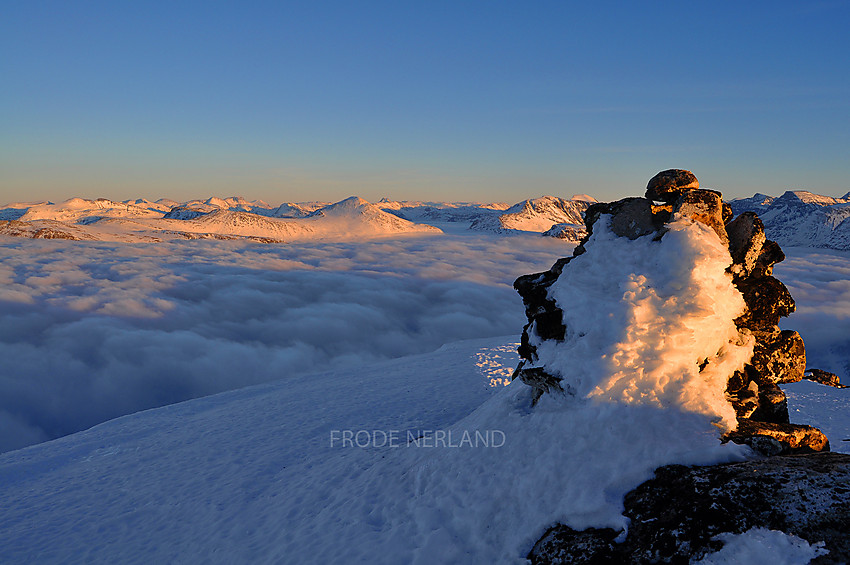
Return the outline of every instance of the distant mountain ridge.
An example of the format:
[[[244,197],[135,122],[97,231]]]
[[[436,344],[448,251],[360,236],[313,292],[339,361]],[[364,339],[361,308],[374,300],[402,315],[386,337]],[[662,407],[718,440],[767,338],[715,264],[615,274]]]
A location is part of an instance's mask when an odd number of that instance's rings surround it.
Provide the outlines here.
[[[94,200],[72,198],[61,203],[42,202],[29,204],[14,203],[0,209],[0,235],[34,238],[107,241],[158,241],[180,239],[245,239],[266,242],[302,241],[315,239],[338,240],[363,239],[409,234],[438,234],[442,231],[435,227],[405,220],[357,197],[352,197],[334,204],[313,203],[287,204],[275,207],[261,201],[249,201],[241,197],[213,198],[180,203],[165,199],[153,202],[142,199],[118,203],[104,198]]]
[[[180,202],[165,198],[155,201],[140,199],[118,202],[103,198],[95,199],[72,198],[63,202],[14,203],[0,208],[0,235],[37,238],[56,238],[78,240],[131,241],[159,241],[173,239],[248,239],[267,242],[298,241],[312,239],[350,240],[404,234],[436,234],[442,231],[429,223],[500,234],[537,233],[576,242],[584,235],[583,214],[593,199],[585,195],[578,195],[569,200],[552,196],[530,199],[511,206],[505,203],[391,201],[384,198],[375,205],[355,195],[335,203],[319,202],[284,203],[276,207],[259,200],[252,201],[240,196]]]
[[[374,204],[355,196],[334,203],[322,202],[283,203],[278,206],[238,196],[181,202],[165,198],[155,201],[140,199],[119,202],[103,198],[94,199],[72,198],[63,202],[16,202],[0,207],[0,235],[35,238],[60,238],[78,240],[128,241],[158,241],[176,239],[247,239],[266,242],[300,241],[313,239],[350,240],[408,234],[438,234],[443,229],[476,231],[504,235],[535,233],[577,243],[585,234],[584,213],[595,200],[587,195],[578,195],[568,199],[552,196],[528,199],[510,206],[505,203],[398,201],[384,199]],[[758,193],[752,196],[728,201],[735,215],[748,211],[757,213],[764,222],[767,236],[783,246],[821,247],[843,250],[850,249],[850,192],[839,198],[804,191],[787,191],[779,197]]]
[[[787,191],[779,197],[773,197],[758,193],[752,197],[728,201],[735,215],[748,211],[752,211],[759,215],[765,226],[766,235],[783,246],[821,247],[843,250],[850,249],[850,192],[839,198],[815,194],[807,191]]]
[[[525,200],[512,206],[500,214],[485,216],[475,220],[469,228],[474,230],[493,231],[498,233],[513,232],[538,232],[545,233],[556,225],[565,224],[574,226],[578,241],[584,234],[584,213],[595,200],[590,201],[587,196],[583,195],[569,200],[551,196],[545,196],[538,198]]]

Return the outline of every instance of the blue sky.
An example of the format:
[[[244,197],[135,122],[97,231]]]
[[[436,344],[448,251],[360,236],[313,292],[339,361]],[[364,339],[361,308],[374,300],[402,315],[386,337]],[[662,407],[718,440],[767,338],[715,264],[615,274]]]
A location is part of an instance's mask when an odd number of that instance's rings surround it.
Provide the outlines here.
[[[602,199],[641,194],[649,177],[664,168],[685,167],[728,197],[802,189],[839,196],[850,190],[850,37],[850,1],[698,2],[290,2],[124,2],[3,0],[0,8],[0,201],[104,197],[120,200],[139,197],[184,199],[237,194],[269,201],[332,200],[356,194],[368,199],[499,200],[514,202],[534,195],[588,193]]]

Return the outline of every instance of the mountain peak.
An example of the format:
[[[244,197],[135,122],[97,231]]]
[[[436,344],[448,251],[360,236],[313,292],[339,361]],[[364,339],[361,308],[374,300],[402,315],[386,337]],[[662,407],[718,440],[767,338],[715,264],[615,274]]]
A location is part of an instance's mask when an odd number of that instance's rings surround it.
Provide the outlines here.
[[[775,201],[778,203],[787,203],[798,202],[810,205],[821,206],[827,206],[838,203],[838,200],[834,197],[815,194],[808,191],[799,190],[795,191],[787,191]]]
[[[361,213],[373,209],[376,211],[382,211],[378,208],[367,201],[357,196],[352,196],[345,199],[320,209],[315,212],[316,215],[330,215],[334,216]]]

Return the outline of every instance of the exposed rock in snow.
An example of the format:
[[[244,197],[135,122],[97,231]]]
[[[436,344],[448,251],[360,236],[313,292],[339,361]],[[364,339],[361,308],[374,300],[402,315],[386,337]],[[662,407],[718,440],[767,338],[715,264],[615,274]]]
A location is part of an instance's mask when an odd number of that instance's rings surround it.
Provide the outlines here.
[[[585,199],[569,200],[551,196],[544,196],[539,198],[526,200],[512,206],[499,215],[488,215],[475,220],[469,228],[475,230],[493,231],[501,233],[514,231],[547,232],[553,225],[565,223],[576,225],[584,224],[583,214],[592,203]]]
[[[803,377],[803,378],[814,382],[837,388],[848,388],[848,385],[844,385],[840,383],[840,379],[836,374],[823,370],[815,368],[807,368]]]
[[[60,222],[49,220],[21,221],[12,220],[10,221],[0,221],[0,235],[38,239],[94,240],[95,238],[90,235],[83,229]]]
[[[702,467],[674,465],[659,468],[653,478],[626,495],[624,513],[630,520],[628,533],[620,544],[614,540],[621,533],[611,529],[590,529],[578,532],[562,525],[551,528],[536,544],[529,557],[534,564],[602,563],[690,563],[722,548],[729,534],[741,534],[758,527],[791,534],[820,549],[798,563],[810,562],[814,564],[847,563],[850,559],[850,514],[850,455],[817,452],[809,455],[776,457],[759,460]],[[762,556],[771,546],[766,545],[762,547]]]
[[[566,223],[560,223],[552,226],[549,230],[545,231],[542,235],[556,238],[571,242],[579,242],[586,236],[586,230],[583,225]]]
[[[196,219],[210,212],[207,212],[196,209],[183,206],[176,206],[168,211],[163,217],[165,219],[188,220]]]

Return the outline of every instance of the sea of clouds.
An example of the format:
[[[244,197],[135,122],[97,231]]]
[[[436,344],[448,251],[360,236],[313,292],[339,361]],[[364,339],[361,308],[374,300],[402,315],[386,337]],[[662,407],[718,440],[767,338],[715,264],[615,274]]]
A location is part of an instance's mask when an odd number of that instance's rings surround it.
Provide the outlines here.
[[[227,390],[321,370],[354,367],[379,360],[432,351],[447,343],[464,339],[519,334],[525,321],[521,300],[510,285],[518,275],[547,269],[557,258],[571,253],[571,245],[540,236],[449,235],[347,243],[269,245],[241,242],[195,241],[154,244],[91,243],[3,238],[0,247],[0,452],[63,436],[125,414]],[[809,365],[838,373],[846,383],[850,376],[850,252],[793,248],[775,271],[796,298],[799,308],[782,326],[800,331],[807,346]]]
[[[836,373],[844,384],[850,384],[850,251],[788,247],[784,249],[786,256],[785,261],[775,266],[774,275],[786,284],[796,302],[796,312],[781,322],[781,327],[796,330],[801,334],[806,345],[807,367],[824,369]]]
[[[0,250],[0,452],[62,436],[128,413],[249,385],[327,369],[354,367],[384,359],[432,351],[447,343],[463,339],[519,334],[525,319],[521,301],[510,285],[519,274],[548,269],[557,257],[571,253],[571,246],[550,238],[468,235],[419,237],[352,243],[269,245],[252,243],[199,241],[152,244],[124,244],[2,239]]]

